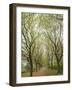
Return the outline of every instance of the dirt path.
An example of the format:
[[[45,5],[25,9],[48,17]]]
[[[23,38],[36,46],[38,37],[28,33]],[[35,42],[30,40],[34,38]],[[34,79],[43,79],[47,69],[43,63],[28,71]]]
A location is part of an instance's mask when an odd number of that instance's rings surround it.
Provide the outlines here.
[[[57,70],[52,69],[48,69],[43,67],[44,68],[42,68],[38,71],[37,72],[33,72],[33,75],[31,76],[47,76],[56,75],[57,74]],[[26,72],[28,73],[22,73],[22,77],[29,77],[30,76],[30,72]]]
[[[55,70],[49,69],[47,70],[43,68],[38,71],[36,72],[33,72],[33,76],[45,76],[52,75],[56,75],[57,71]]]

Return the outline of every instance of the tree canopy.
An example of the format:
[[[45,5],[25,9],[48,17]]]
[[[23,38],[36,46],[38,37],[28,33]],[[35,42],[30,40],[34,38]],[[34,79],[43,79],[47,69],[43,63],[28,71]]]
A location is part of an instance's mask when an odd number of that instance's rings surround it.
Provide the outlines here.
[[[22,73],[25,72],[27,73],[28,71],[29,75],[27,76],[33,76],[34,72],[37,72],[45,69],[46,70],[53,69],[51,70],[55,69],[56,71],[55,75],[56,74],[62,74],[63,70],[63,15],[61,14],[55,14],[39,13],[28,13],[22,12],[21,15],[21,49],[22,63],[26,63],[27,64],[22,64],[23,68],[22,66]],[[23,69],[24,68],[26,69]]]

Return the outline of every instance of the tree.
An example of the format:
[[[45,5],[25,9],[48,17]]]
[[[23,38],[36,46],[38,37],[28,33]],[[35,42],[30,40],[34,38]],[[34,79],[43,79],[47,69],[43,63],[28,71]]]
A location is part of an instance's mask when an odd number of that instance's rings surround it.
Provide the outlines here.
[[[57,73],[58,73],[62,72],[60,70],[60,61],[62,60],[63,52],[63,40],[62,39],[63,35],[62,31],[63,31],[61,24],[62,26],[61,22],[62,24],[62,21],[59,21],[58,18],[54,18],[56,19],[56,23],[55,21],[53,28],[52,26],[52,30],[49,31],[48,29],[47,33],[47,37],[50,41],[51,42],[52,48],[51,50],[53,51],[56,58],[57,63],[58,67],[58,69]],[[56,17],[58,17],[57,15]],[[61,18],[61,20],[62,20],[62,19]],[[52,50],[52,49],[53,49],[54,50]]]
[[[28,64],[30,68],[30,76],[34,75],[33,74],[33,71],[37,71],[36,72],[40,70],[43,67],[46,65],[50,66],[51,69],[53,69],[54,63],[57,64],[57,74],[59,74],[61,72],[60,67],[60,65],[63,60],[63,16],[60,14],[47,14],[41,13],[43,14],[37,13],[22,13],[21,19],[22,18],[21,24],[22,24],[21,28],[21,32],[22,34],[21,38],[22,46],[21,44],[22,59],[25,63],[25,60]],[[44,57],[48,56],[47,57],[47,58]],[[44,64],[45,62],[45,65]]]
[[[43,27],[45,31],[45,36],[48,43],[47,46],[47,50],[49,51],[48,54],[49,61],[53,61],[52,57],[53,59],[53,56],[55,56],[58,67],[58,69],[57,73],[60,73],[60,63],[62,59],[63,55],[63,38],[62,40],[63,36],[63,16],[61,15],[56,14],[58,15],[53,14],[55,15],[51,14],[46,14],[48,15],[42,15],[40,19],[42,19],[40,21],[42,29]],[[49,50],[50,48],[50,52]],[[50,57],[51,55],[51,59]]]
[[[32,76],[33,66],[32,58],[32,54],[33,52],[32,53],[33,44],[34,44],[36,39],[41,35],[39,34],[35,34],[35,30],[34,32],[35,28],[34,27],[36,22],[35,19],[37,18],[35,14],[29,13],[24,13],[26,14],[22,13],[22,23],[21,21],[22,25],[22,28],[21,26],[22,30],[22,54],[23,58],[26,58],[27,62],[31,63],[30,64],[30,76]],[[24,60],[25,60],[26,59],[24,59]]]

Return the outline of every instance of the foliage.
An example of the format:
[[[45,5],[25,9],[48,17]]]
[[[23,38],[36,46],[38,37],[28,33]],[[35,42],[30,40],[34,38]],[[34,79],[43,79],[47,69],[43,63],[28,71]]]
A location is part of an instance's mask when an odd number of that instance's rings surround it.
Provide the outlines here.
[[[27,75],[29,76],[33,76],[33,73],[36,72],[47,70],[47,73],[49,69],[52,70],[56,69],[55,70],[56,74],[62,74],[63,68],[63,15],[61,14],[53,14],[37,13],[26,13],[22,12],[21,15],[21,35],[22,33],[21,38],[21,48],[22,58],[22,62],[26,62],[26,66],[23,64],[25,66],[21,67],[26,69],[25,70],[28,74],[29,72],[31,73]],[[23,69],[22,68],[22,73],[23,73]]]

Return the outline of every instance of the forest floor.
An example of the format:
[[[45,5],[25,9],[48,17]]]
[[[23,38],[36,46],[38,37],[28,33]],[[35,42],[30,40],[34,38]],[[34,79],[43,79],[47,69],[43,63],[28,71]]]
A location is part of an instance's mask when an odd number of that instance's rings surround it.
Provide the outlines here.
[[[34,72],[33,71],[33,76],[43,76],[56,75],[57,74],[57,70],[51,69],[46,70],[42,69],[38,70],[40,71]]]
[[[41,68],[40,70],[36,72],[36,71],[33,72],[33,76],[46,76],[57,75],[57,70],[53,69],[47,69]],[[27,73],[22,73],[22,77],[26,77],[30,76],[30,72],[25,72]]]

